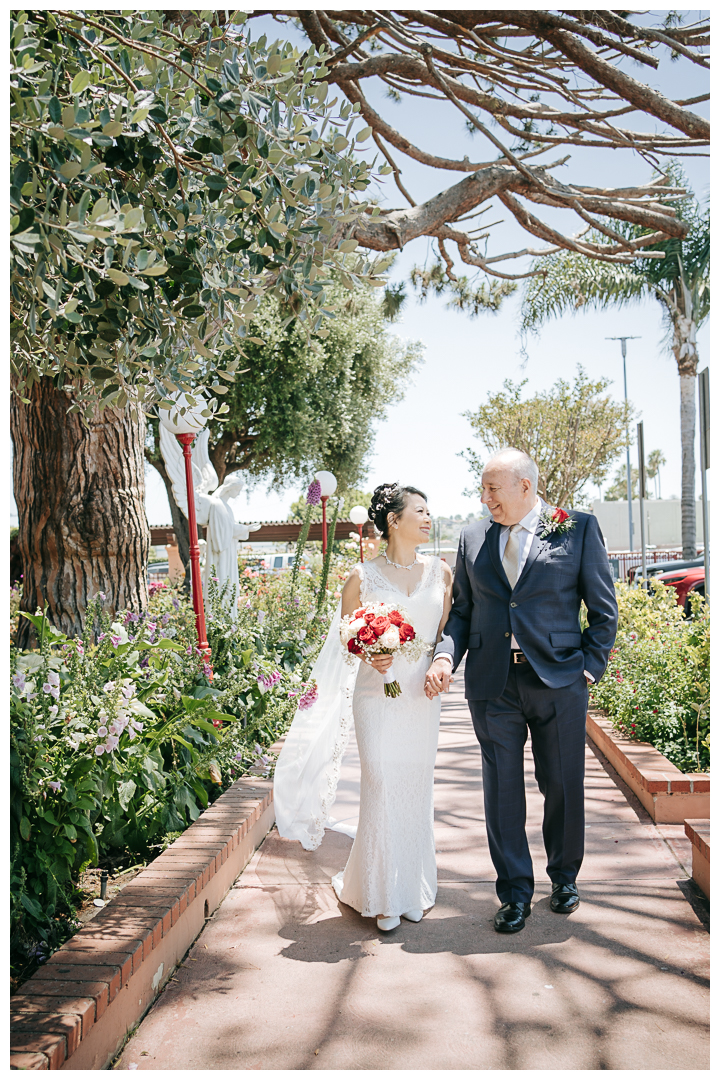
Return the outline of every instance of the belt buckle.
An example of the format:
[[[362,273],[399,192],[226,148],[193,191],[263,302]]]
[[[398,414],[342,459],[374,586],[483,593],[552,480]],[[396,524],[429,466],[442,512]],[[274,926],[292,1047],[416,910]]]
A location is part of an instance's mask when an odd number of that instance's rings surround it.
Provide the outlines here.
[[[527,659],[523,652],[518,650],[513,652],[513,661],[515,664],[519,664],[527,662]]]

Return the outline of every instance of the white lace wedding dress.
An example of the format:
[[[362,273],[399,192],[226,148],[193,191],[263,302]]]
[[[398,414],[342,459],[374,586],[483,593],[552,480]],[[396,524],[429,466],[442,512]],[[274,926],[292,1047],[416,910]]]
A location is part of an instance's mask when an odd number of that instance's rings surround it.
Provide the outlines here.
[[[357,832],[345,869],[332,879],[337,898],[365,916],[399,916],[412,909],[427,909],[435,903],[437,876],[433,829],[433,775],[439,734],[440,698],[428,700],[424,693],[424,677],[431,660],[429,653],[413,664],[400,657],[393,662],[393,672],[403,691],[397,699],[385,697],[383,677],[366,663],[359,666],[351,705],[361,765],[360,811]],[[405,607],[420,638],[434,644],[443,610],[444,589],[441,559],[434,557],[427,560],[419,583],[410,597],[393,585],[384,575],[376,562],[362,565],[361,603],[380,601]]]

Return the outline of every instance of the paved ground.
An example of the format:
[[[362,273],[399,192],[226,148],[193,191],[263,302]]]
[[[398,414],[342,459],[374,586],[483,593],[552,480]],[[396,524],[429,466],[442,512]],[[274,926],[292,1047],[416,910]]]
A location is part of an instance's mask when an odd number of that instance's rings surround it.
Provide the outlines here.
[[[690,846],[680,826],[656,826],[603,759],[587,748],[587,853],[580,881],[583,903],[571,917],[551,913],[540,828],[541,800],[527,756],[528,821],[537,882],[532,916],[522,934],[502,938],[491,929],[497,904],[482,818],[480,757],[459,680],[444,705],[436,778],[436,834],[440,883],[436,906],[419,925],[407,923],[386,935],[336,899],[328,881],[346,859],[352,841],[340,832],[329,832],[319,851],[311,853],[271,832],[129,1043],[115,1067],[161,1070],[284,1069],[573,1069],[708,1070],[709,942],[700,907],[691,905]],[[349,819],[359,768],[354,748],[348,753],[335,814]]]

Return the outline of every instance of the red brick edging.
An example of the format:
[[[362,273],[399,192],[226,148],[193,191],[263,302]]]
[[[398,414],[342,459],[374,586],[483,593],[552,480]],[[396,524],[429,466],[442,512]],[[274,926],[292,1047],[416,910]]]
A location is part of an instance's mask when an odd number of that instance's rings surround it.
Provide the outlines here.
[[[685,834],[692,841],[692,878],[709,899],[710,895],[710,819],[704,819],[686,819],[684,823]]]
[[[57,951],[11,999],[11,1069],[105,1069],[160,992],[177,965],[274,824],[272,781],[247,776],[233,784],[171,845],[100,911],[93,920]]]
[[[688,818],[709,818],[710,778],[706,773],[684,774],[649,743],[636,742],[626,738],[613,729],[611,722],[603,712],[592,710],[587,714],[587,734],[637,796],[656,823],[681,824]]]

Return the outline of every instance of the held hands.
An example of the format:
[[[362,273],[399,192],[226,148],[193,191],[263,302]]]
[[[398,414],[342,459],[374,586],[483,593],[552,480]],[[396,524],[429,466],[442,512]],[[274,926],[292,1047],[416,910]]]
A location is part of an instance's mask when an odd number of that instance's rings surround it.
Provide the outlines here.
[[[424,689],[426,696],[431,700],[440,693],[449,691],[450,683],[454,681],[451,676],[451,665],[448,659],[441,658],[433,662],[426,673]]]

